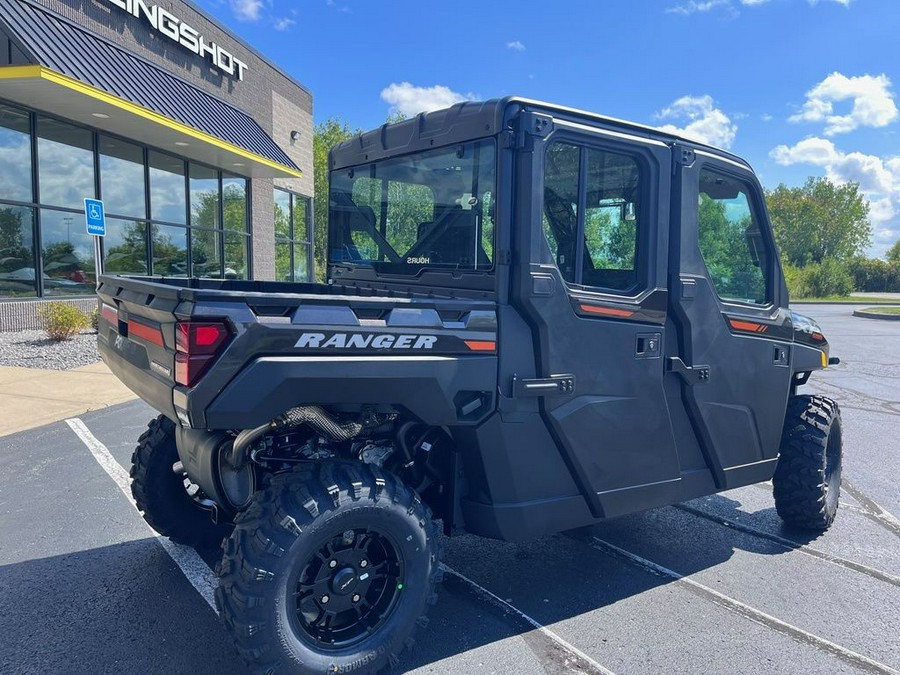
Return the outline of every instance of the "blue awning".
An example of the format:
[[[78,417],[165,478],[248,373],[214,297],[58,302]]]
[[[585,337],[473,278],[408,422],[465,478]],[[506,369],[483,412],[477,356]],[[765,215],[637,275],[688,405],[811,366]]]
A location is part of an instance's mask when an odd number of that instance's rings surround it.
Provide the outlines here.
[[[175,75],[53,12],[26,0],[0,0],[0,27],[33,64],[41,67],[38,87],[33,81],[35,72],[19,66],[0,67],[0,97],[36,106],[43,101],[43,109],[64,116],[67,111],[62,94],[80,93],[96,106],[113,106],[126,118],[129,111],[132,118],[116,127],[116,120],[104,122],[104,126],[119,133],[155,121],[159,123],[154,138],[172,139],[186,135],[192,137],[189,142],[172,142],[181,147],[178,152],[191,157],[192,151],[184,148],[207,141],[206,150],[194,149],[205,162],[214,157],[233,167],[247,163],[228,161],[238,158],[267,166],[271,175],[298,176],[301,171],[258,123],[245,113],[188,83]],[[59,109],[48,109],[54,100],[61,104]],[[158,115],[143,115],[142,109]],[[75,81],[88,87],[76,87]],[[176,125],[165,125],[169,119]]]

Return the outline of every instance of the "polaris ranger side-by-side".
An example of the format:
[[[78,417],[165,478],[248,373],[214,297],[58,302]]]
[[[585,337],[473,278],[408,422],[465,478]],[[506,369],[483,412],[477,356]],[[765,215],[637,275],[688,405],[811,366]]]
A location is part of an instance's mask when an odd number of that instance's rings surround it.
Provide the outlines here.
[[[797,393],[813,371],[829,365],[829,345],[814,321],[792,312],[759,184],[748,164],[733,155],[649,128],[543,103],[511,98],[483,103],[466,103],[360,134],[331,152],[328,284],[101,276],[99,341],[102,358],[121,380],[161,414],[138,441],[132,468],[134,498],[150,525],[179,543],[223,546],[216,600],[241,655],[256,672],[374,672],[394,664],[437,593],[442,530],[517,541],[587,525],[600,520],[773,479],[777,511],[791,525],[824,531],[837,511],[841,465],[841,422],[833,400]]]

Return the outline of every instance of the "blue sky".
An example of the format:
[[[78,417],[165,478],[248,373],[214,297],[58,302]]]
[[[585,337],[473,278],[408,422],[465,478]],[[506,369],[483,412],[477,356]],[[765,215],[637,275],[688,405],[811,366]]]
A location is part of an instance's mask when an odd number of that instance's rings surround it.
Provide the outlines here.
[[[515,2],[400,0],[194,0],[314,93],[314,121],[335,117],[355,128],[377,127],[393,109],[409,114],[469,98],[481,99],[516,94],[673,129],[730,150],[750,161],[766,187],[803,184],[807,176],[826,176],[838,182],[857,181],[870,201],[874,237],[870,255],[882,255],[900,236],[900,123],[894,83],[900,81],[900,2],[896,0],[597,0],[544,2],[521,0]]]

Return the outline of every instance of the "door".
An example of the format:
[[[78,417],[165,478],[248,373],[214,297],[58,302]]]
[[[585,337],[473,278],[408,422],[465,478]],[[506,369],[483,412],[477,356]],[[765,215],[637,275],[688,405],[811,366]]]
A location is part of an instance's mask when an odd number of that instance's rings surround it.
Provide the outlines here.
[[[680,472],[663,386],[667,296],[665,288],[668,231],[658,224],[668,222],[670,153],[664,144],[555,120],[550,134],[533,140],[533,149],[519,153],[518,191],[531,199],[518,201],[515,249],[525,260],[514,268],[513,301],[531,328],[537,378],[513,381],[513,397],[539,397],[542,417],[596,517],[608,517],[675,501]]]
[[[670,310],[678,335],[678,352],[666,356],[668,376],[681,380],[684,405],[718,490],[769,479],[774,472],[789,389],[792,329],[783,282],[759,183],[746,165],[701,151],[682,148],[674,154],[675,192],[670,270]]]

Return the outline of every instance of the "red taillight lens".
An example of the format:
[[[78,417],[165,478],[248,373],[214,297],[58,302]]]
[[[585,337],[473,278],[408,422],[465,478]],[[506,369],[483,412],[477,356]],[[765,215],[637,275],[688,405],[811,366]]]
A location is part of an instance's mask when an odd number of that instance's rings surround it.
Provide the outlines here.
[[[222,322],[203,322],[181,321],[176,324],[175,382],[185,386],[194,386],[206,369],[229,340],[230,332],[227,325]]]
[[[193,356],[198,355],[214,355],[230,336],[227,325],[223,323],[182,321],[177,323],[176,330],[176,350]]]

